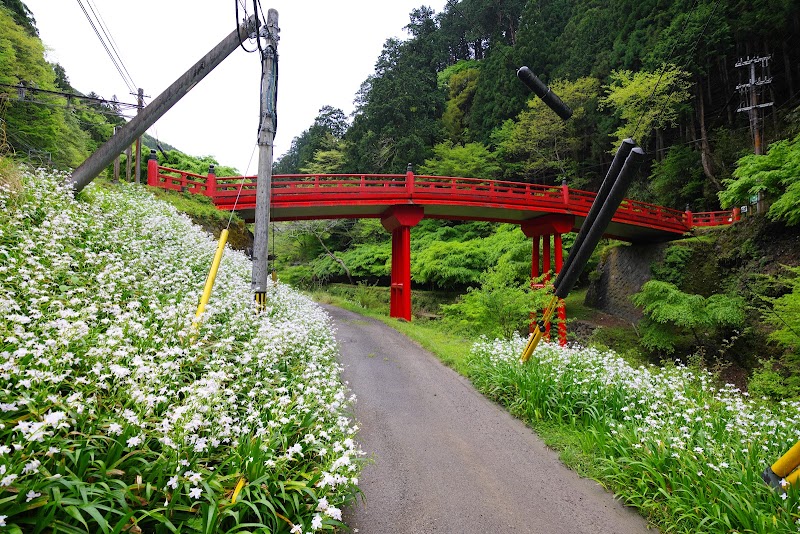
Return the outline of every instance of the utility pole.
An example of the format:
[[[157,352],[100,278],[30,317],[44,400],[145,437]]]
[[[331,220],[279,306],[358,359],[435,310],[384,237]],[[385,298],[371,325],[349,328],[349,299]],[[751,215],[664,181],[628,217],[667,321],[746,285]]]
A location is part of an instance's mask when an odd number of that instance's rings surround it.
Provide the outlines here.
[[[115,156],[129,146],[209,73],[237,48],[242,41],[258,30],[255,20],[255,16],[251,16],[216,46],[157,97],[139,114],[121,128],[118,134],[102,145],[73,172],[66,182],[77,194],[95,178],[112,162]]]
[[[259,45],[262,59],[262,72],[260,98],[260,111],[258,137],[259,155],[256,197],[252,277],[252,287],[257,305],[262,310],[266,307],[268,271],[268,255],[271,189],[273,151],[273,144],[277,120],[276,107],[277,85],[277,44],[279,40],[278,11],[269,8],[266,25],[262,27],[259,40],[263,37],[266,42],[263,48]]]
[[[141,136],[136,138],[135,155],[135,183],[140,185],[141,181],[140,177],[141,161]],[[138,87],[137,96],[137,115],[141,114],[144,106],[143,96],[143,89]]]
[[[762,108],[773,106],[774,102],[766,102],[766,88],[772,81],[769,69],[769,62],[772,56],[762,56],[753,58],[741,59],[734,65],[738,68],[746,69],[744,82],[739,84],[736,88],[740,94],[740,105],[736,112],[748,112],[751,134],[753,138],[755,155],[760,155],[764,154],[763,141],[763,127]],[[766,211],[763,193],[759,192],[756,208],[756,212],[760,214]]]

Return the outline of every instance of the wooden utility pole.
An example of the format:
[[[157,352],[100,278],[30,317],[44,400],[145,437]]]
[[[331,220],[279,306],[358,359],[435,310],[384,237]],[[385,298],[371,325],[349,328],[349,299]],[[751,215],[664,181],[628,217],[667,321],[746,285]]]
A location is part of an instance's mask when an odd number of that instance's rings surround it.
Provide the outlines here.
[[[746,68],[745,81],[736,87],[740,94],[741,103],[736,112],[748,112],[750,127],[754,145],[754,153],[761,156],[764,152],[763,141],[763,129],[762,108],[773,106],[773,102],[764,102],[765,87],[769,85],[772,81],[769,71],[769,63],[771,56],[741,59],[734,65],[738,68]],[[762,192],[759,192],[756,204],[756,212],[760,214],[766,212],[766,203]],[[756,70],[758,66],[759,72],[757,76]]]
[[[113,182],[118,182],[120,175],[120,156],[121,155],[117,154],[114,160],[113,177]],[[116,134],[118,127],[114,126],[114,134]]]
[[[259,308],[264,309],[266,305],[266,297],[268,274],[268,256],[271,189],[273,150],[273,144],[277,121],[276,108],[277,82],[277,44],[279,39],[278,12],[274,9],[269,9],[266,26],[263,26],[259,38],[263,37],[266,42],[263,48],[259,45],[262,57],[262,69],[259,128],[258,135],[259,157],[256,198],[252,278],[252,289]]]
[[[131,181],[131,161],[132,153],[131,146],[129,146],[125,149],[126,159],[126,179],[129,184]]]
[[[141,163],[141,136],[136,138],[135,153],[135,183],[140,185],[141,181],[140,177]],[[143,96],[143,89],[138,87],[137,96],[137,115],[141,114],[144,106]]]
[[[255,16],[251,16],[248,20],[244,22],[156,98],[139,114],[120,129],[119,133],[102,145],[73,172],[66,182],[78,193],[95,178],[112,162],[115,156],[129,146],[209,73],[237,48],[242,41],[257,31]]]

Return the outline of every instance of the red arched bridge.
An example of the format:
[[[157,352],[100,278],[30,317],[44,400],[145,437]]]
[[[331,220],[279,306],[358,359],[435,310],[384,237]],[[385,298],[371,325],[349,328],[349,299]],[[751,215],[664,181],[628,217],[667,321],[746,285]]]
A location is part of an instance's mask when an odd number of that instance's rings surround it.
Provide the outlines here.
[[[299,175],[273,175],[271,190],[271,221],[348,218],[380,218],[386,230],[392,233],[391,316],[411,320],[410,229],[423,218],[489,221],[520,224],[522,231],[533,239],[532,276],[536,278],[550,270],[551,235],[553,239],[555,272],[560,271],[562,261],[561,234],[579,229],[590,209],[595,193],[558,186],[466,178],[416,175],[410,171],[404,174],[388,175],[360,174]],[[738,210],[694,213],[626,199],[621,204],[607,230],[608,237],[630,242],[654,242],[679,238],[694,227],[730,224],[739,218]],[[245,220],[252,221],[255,209],[256,177],[218,177],[212,172],[205,176],[161,166],[152,158],[148,163],[148,185],[178,191],[185,191],[210,197],[219,209],[237,211]]]

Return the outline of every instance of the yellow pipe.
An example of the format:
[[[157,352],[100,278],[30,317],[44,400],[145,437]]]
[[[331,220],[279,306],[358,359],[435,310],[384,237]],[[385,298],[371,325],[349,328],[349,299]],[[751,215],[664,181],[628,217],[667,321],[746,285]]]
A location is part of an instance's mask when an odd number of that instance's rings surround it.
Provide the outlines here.
[[[218,246],[214,257],[210,271],[207,278],[203,294],[200,301],[192,326],[196,328],[210,298],[211,293],[216,276],[222,257],[229,233],[228,229],[223,229],[220,235]]]
[[[772,471],[779,477],[784,478],[792,472],[800,463],[800,440],[785,453],[785,454],[772,465]],[[792,478],[796,481],[800,474],[798,474]]]
[[[559,297],[553,296],[543,314],[543,316],[540,322],[536,324],[535,330],[531,334],[520,358],[521,363],[527,362],[533,353],[536,347],[542,338],[544,325],[549,323],[553,314],[557,308],[559,301]],[[540,329],[540,324],[543,326]]]

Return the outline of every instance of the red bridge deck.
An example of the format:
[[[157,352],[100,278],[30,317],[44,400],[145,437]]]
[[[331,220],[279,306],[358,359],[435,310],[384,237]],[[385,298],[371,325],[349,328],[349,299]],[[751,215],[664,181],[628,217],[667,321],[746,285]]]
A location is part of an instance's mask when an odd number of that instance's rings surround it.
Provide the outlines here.
[[[390,207],[398,205],[418,205],[424,208],[424,217],[455,220],[480,220],[513,223],[517,224],[549,214],[574,215],[574,230],[579,229],[595,198],[595,193],[557,186],[454,177],[425,176],[408,173],[395,175],[274,175],[272,179],[271,219],[276,221],[342,218],[375,218],[383,216]],[[607,231],[607,236],[631,242],[674,240],[694,227],[730,224],[739,217],[738,210],[697,213],[687,212],[627,199],[622,202]],[[236,210],[244,219],[252,221],[255,208],[256,177],[216,177],[213,173],[205,176],[160,166],[152,159],[148,167],[148,185],[209,196],[220,210]]]

